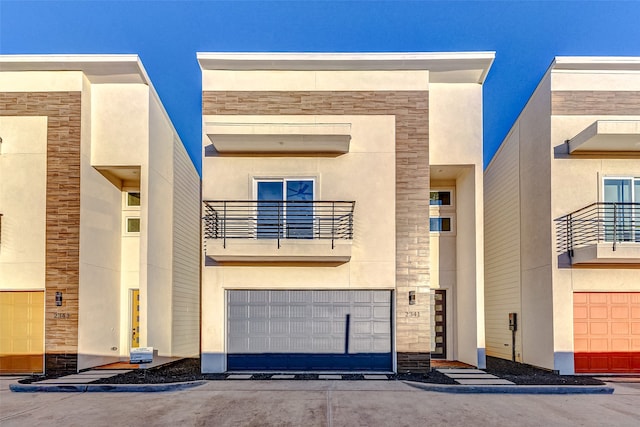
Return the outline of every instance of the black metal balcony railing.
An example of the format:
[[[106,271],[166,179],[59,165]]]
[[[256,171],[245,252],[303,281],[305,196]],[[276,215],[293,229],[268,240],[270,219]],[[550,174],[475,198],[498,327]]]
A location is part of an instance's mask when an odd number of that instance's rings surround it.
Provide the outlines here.
[[[571,257],[575,248],[601,243],[611,243],[615,252],[617,243],[624,242],[635,242],[640,243],[640,203],[599,202],[587,206],[557,219],[557,250],[561,253],[568,253]]]
[[[348,239],[353,239],[353,216],[355,201],[240,201],[204,201],[204,233],[206,239],[222,239],[225,248],[227,239],[275,239],[279,249],[281,239],[330,239],[334,249],[335,240]]]

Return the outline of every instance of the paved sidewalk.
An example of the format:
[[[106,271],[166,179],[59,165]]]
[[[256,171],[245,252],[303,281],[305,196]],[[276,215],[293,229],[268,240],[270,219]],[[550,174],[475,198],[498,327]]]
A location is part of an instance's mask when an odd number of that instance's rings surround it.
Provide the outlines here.
[[[208,381],[194,388],[156,393],[15,393],[8,390],[11,381],[2,377],[0,381],[0,426],[15,427],[53,425],[107,427],[139,424],[142,419],[146,425],[174,427],[179,426],[213,426],[218,427],[303,425],[308,427],[377,426],[413,427],[422,425],[471,426],[511,426],[524,427],[623,426],[636,427],[640,425],[638,406],[640,395],[640,384],[616,383],[614,394],[550,395],[477,393],[459,394],[445,393],[419,388],[438,384],[416,384],[403,381],[293,380],[262,380]],[[451,385],[447,387],[459,390],[470,386]],[[510,390],[521,390],[521,386],[510,386]]]
[[[447,384],[424,383],[401,380],[392,380],[386,375],[364,375],[362,380],[354,381],[361,384],[376,382],[397,383],[402,383],[418,389],[436,392],[463,394],[473,393],[548,394],[613,394],[614,388],[606,385],[598,386],[570,386],[516,385],[509,381],[501,379],[478,369],[438,369],[442,373],[455,380],[458,384],[453,385]],[[180,390],[199,386],[207,383],[230,382],[237,381],[256,384],[264,382],[290,382],[294,376],[285,374],[272,376],[270,380],[254,379],[252,374],[229,374],[225,380],[203,380],[187,382],[155,384],[90,384],[95,380],[114,376],[127,371],[117,370],[91,370],[80,373],[68,375],[55,379],[49,379],[29,384],[20,384],[16,379],[9,387],[12,392],[160,392]],[[353,382],[351,376],[336,374],[325,374],[317,376],[319,381]],[[309,381],[294,380],[297,383]]]

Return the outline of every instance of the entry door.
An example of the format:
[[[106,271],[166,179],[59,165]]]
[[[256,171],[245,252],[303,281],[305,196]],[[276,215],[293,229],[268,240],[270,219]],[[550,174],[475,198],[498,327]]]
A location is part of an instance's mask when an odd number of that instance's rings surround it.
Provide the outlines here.
[[[432,358],[446,358],[446,290],[435,290],[435,297],[434,314],[435,318],[435,348],[432,354]]]
[[[314,181],[307,179],[285,179],[281,180],[265,180],[257,182],[258,216],[258,227],[257,238],[264,238],[312,239],[313,235],[313,215]],[[284,200],[288,203],[283,205]]]
[[[131,336],[131,348],[138,348],[140,344],[140,300],[139,289],[135,289],[131,291],[131,325],[132,329]]]

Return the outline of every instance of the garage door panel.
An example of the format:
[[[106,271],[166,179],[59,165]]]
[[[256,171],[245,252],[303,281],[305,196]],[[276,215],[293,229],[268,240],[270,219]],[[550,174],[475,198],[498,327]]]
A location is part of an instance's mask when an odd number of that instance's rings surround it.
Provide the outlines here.
[[[8,374],[39,373],[43,372],[44,350],[44,291],[1,291],[0,296],[0,309],[2,320],[0,327],[0,374]]]
[[[594,319],[607,319],[609,318],[609,314],[606,306],[591,306],[589,309],[589,318]]]
[[[628,336],[630,333],[630,323],[628,322],[612,322],[611,325],[611,334],[615,336],[616,335],[621,335]]]
[[[592,305],[599,304],[607,304],[608,300],[608,295],[605,293],[589,293],[587,294],[588,298],[588,303]]]
[[[629,311],[628,307],[611,306],[611,318],[614,319],[628,319],[629,317]]]
[[[592,336],[597,335],[603,335],[607,336],[609,332],[608,322],[593,322],[589,324],[589,331]]]
[[[611,342],[610,350],[614,352],[626,352],[630,351],[630,346],[629,339],[624,338],[626,339],[612,339]]]
[[[580,373],[635,373],[640,372],[640,323],[633,318],[640,313],[640,293],[606,292],[597,293],[574,293],[574,354],[575,372]]]
[[[237,298],[234,291],[228,291],[229,316],[228,320],[227,361],[229,370],[391,370],[391,300],[390,291],[296,291],[273,290],[269,291],[238,291],[244,294]],[[248,329],[244,329],[235,316],[245,312]],[[233,310],[236,306],[245,310]],[[268,295],[268,300],[264,300],[264,295]],[[285,306],[282,301],[290,301]]]

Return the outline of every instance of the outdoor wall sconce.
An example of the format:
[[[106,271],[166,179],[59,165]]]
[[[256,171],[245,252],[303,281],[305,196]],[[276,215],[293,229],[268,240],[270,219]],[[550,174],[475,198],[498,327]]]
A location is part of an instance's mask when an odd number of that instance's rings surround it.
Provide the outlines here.
[[[416,292],[414,291],[409,291],[409,305],[415,305],[416,303]]]
[[[62,296],[62,292],[56,292],[55,300],[56,302],[56,306],[62,306],[63,297]]]

